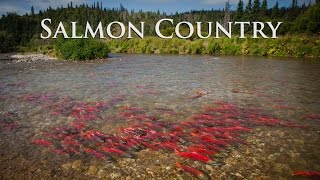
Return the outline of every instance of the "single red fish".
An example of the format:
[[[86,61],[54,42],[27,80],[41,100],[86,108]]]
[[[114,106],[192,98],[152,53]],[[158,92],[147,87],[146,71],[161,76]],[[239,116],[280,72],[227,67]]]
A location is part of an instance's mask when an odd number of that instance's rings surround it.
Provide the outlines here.
[[[253,129],[241,126],[234,126],[236,127],[225,128],[228,129],[230,131],[236,131],[249,132]]]
[[[138,88],[142,88],[142,89],[147,87],[145,85],[141,85],[139,84],[134,87]]]
[[[139,112],[144,111],[144,108],[139,107],[135,107],[126,105],[122,106],[121,108],[126,110],[135,111]]]
[[[187,172],[192,174],[198,178],[203,180],[207,180],[210,179],[209,176],[202,171],[197,169],[190,166],[188,166],[178,162],[176,162],[176,166],[181,169]]]
[[[103,158],[104,156],[105,155],[93,149],[89,148],[84,148],[84,151],[88,154],[93,155],[99,158]]]
[[[133,154],[127,153],[126,152],[116,148],[111,148],[103,147],[102,149],[106,152],[107,152],[121,156],[131,158],[133,157]]]
[[[170,142],[161,142],[163,143],[159,143],[159,144],[161,148],[166,150],[173,151],[177,149],[178,151],[179,147],[177,146],[178,145]]]
[[[54,149],[51,149],[51,151],[59,155],[68,155],[68,153],[62,150],[56,148],[52,148]]]
[[[217,153],[221,151],[222,149],[222,148],[212,144],[205,144],[203,147],[204,148],[217,152]],[[198,147],[201,147],[201,146],[198,145]],[[195,147],[197,147],[196,145]]]
[[[203,90],[199,90],[201,89],[195,91],[193,96],[190,97],[190,99],[194,99],[199,98],[207,94],[207,92]]]
[[[121,112],[120,115],[121,116],[125,118],[131,118],[135,116],[135,113],[131,112]]]
[[[95,107],[91,106],[87,106],[86,109],[88,112],[99,112],[99,110]]]
[[[52,146],[52,143],[48,141],[44,140],[33,140],[32,142],[36,144],[49,147],[50,146]]]
[[[207,156],[200,154],[196,152],[180,152],[177,150],[175,150],[175,153],[180,156],[183,157],[199,161],[204,162],[210,164],[214,162]]]
[[[202,153],[200,154],[212,155],[216,154],[216,152],[208,150],[209,149],[201,148],[193,147],[189,147],[188,150],[193,152],[200,153],[198,154]]]
[[[306,115],[302,118],[305,119],[316,119],[320,120],[320,114],[308,114],[310,115]]]
[[[140,144],[139,142],[134,140],[135,139],[126,139],[128,140],[123,140],[127,146],[136,150],[140,150],[141,149]]]
[[[141,144],[146,147],[152,150],[157,151],[160,149],[158,146],[151,144],[147,142],[142,141]]]
[[[141,120],[139,121],[150,119],[148,115],[140,114],[142,115],[135,115],[129,118],[132,118],[134,120]]]
[[[81,152],[77,149],[69,147],[67,150],[68,150],[72,153],[75,154],[79,154]]]
[[[61,115],[61,112],[57,111],[55,111],[50,114],[53,115],[57,116]]]
[[[118,150],[119,149],[123,151],[129,151],[127,150],[131,149],[131,147],[125,144],[120,143],[116,143],[115,146],[115,148],[116,146]]]
[[[122,156],[126,154],[127,153],[123,151],[115,148],[111,148],[103,147],[102,149],[106,152],[113,154],[119,155]]]
[[[93,138],[95,135],[94,131],[86,131],[88,132],[84,132],[82,135],[85,139],[89,140]]]
[[[182,126],[178,125],[174,125],[171,127],[173,131],[183,131],[184,129]]]
[[[73,127],[77,130],[82,130],[84,128],[84,124],[80,123],[71,123],[72,127]]]
[[[295,128],[306,128],[309,126],[305,125],[299,125],[289,121],[284,121],[281,123],[279,124],[284,127]]]
[[[213,115],[201,114],[200,115],[196,115],[194,118],[195,120],[202,119],[209,120],[213,120],[214,118],[214,116]]]
[[[81,145],[81,143],[74,139],[69,139],[67,138],[63,140],[62,141],[61,143],[66,146],[73,146],[80,147]]]
[[[299,176],[312,177],[320,178],[320,172],[314,171],[296,171],[291,175],[295,176]]]
[[[224,142],[226,141],[214,139],[208,136],[205,136],[201,137],[201,138],[203,142],[215,144],[223,147],[227,147],[228,145],[228,143]]]

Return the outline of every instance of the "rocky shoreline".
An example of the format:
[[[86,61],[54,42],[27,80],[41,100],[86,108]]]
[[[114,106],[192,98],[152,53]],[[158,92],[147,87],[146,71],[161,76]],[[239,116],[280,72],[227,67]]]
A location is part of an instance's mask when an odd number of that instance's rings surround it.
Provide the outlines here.
[[[38,53],[23,54],[13,53],[11,54],[3,56],[8,58],[6,59],[5,57],[4,59],[0,58],[2,60],[12,60],[12,61],[17,63],[20,62],[27,62],[42,61],[46,61],[57,60],[57,58],[52,57]]]

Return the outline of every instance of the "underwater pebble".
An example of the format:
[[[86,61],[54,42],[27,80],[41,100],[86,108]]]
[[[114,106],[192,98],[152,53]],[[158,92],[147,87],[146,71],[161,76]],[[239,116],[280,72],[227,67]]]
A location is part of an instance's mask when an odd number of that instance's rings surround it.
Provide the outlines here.
[[[151,171],[147,171],[147,174],[149,174],[153,177],[154,177],[154,173]]]
[[[280,164],[281,163],[277,163],[273,164],[273,167],[274,165],[273,170],[280,174],[281,173],[286,172],[290,172],[290,169],[288,165]]]
[[[81,160],[77,160],[73,162],[72,165],[72,169],[78,170],[81,166],[82,162]]]
[[[97,174],[98,179],[99,178],[103,178],[107,176],[108,174],[109,173],[105,170],[99,170]]]
[[[184,178],[180,175],[178,173],[177,178],[179,180],[184,180]]]
[[[304,143],[304,141],[300,139],[295,139],[294,142],[295,143],[303,145]]]
[[[64,170],[70,170],[71,166],[71,164],[69,163],[65,163],[67,164],[63,164],[62,167]]]
[[[253,162],[254,167],[255,166],[259,166],[259,160],[258,162],[257,158],[254,157],[252,158]]]
[[[92,176],[96,175],[96,174],[98,170],[95,166],[90,166],[86,174]]]
[[[120,176],[121,178],[121,174],[117,173],[111,173],[110,176],[111,179],[119,179]]]
[[[214,171],[212,167],[213,166],[207,165],[205,166],[208,171]]]
[[[234,175],[239,178],[243,178],[244,180],[244,177],[239,173],[238,173],[234,174]]]

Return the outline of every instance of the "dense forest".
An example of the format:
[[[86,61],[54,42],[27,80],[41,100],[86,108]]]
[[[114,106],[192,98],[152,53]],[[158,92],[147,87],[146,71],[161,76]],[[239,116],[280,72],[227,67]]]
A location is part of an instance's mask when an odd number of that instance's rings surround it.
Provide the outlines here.
[[[0,18],[0,52],[15,51],[17,46],[29,46],[35,39],[39,39],[42,29],[40,25],[41,20],[45,18],[52,18],[52,27],[57,27],[59,21],[63,21],[67,24],[73,21],[77,21],[79,26],[85,27],[86,22],[89,21],[92,26],[96,26],[101,21],[104,25],[114,21],[119,21],[125,24],[131,22],[136,25],[141,21],[145,21],[145,36],[155,36],[154,27],[156,22],[163,18],[172,18],[175,22],[188,21],[193,23],[197,21],[206,22],[211,21],[217,21],[223,24],[230,21],[270,21],[274,22],[281,21],[285,23],[280,27],[279,35],[287,35],[302,34],[314,36],[319,34],[320,28],[320,0],[318,0],[313,4],[306,4],[298,5],[298,0],[292,0],[291,6],[287,7],[279,7],[278,2],[274,7],[270,7],[267,0],[248,0],[248,4],[244,4],[243,0],[239,0],[237,7],[233,10],[228,0],[224,9],[220,10],[213,9],[211,10],[194,10],[187,12],[168,14],[159,11],[155,12],[150,12],[127,10],[122,4],[117,8],[107,8],[103,6],[102,2],[97,2],[91,5],[85,4],[74,6],[71,1],[67,7],[63,7],[53,8],[49,7],[45,10],[36,13],[32,6],[30,12],[23,15],[19,15],[15,13],[8,13]],[[173,32],[172,26],[162,26],[162,30],[163,34]],[[48,43],[43,40],[43,43]]]

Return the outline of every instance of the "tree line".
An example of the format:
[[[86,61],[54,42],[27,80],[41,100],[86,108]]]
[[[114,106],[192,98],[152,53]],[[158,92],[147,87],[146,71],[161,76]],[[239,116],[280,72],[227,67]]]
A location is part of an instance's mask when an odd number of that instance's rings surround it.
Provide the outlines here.
[[[86,4],[79,5],[75,5],[71,2],[65,7],[61,6],[56,8],[49,7],[45,10],[40,10],[37,14],[32,6],[30,12],[23,15],[19,15],[15,13],[8,13],[2,16],[0,20],[0,52],[14,51],[17,46],[26,46],[33,39],[38,39],[42,30],[40,23],[43,18],[52,18],[52,27],[56,27],[60,21],[66,22],[77,21],[80,27],[84,27],[88,20],[93,27],[101,21],[104,25],[114,21],[119,21],[127,24],[129,21],[137,26],[140,21],[145,21],[145,35],[150,36],[155,36],[154,27],[158,20],[164,18],[173,18],[174,22],[187,21],[193,23],[199,21],[203,22],[212,21],[217,21],[221,23],[225,21],[271,21],[273,22],[280,21],[284,22],[279,31],[279,35],[294,34],[302,34],[315,35],[319,34],[320,26],[320,0],[316,0],[315,4],[306,4],[298,5],[297,0],[292,0],[291,6],[287,7],[279,7],[278,1],[274,7],[269,8],[268,0],[248,0],[246,5],[243,0],[239,0],[238,4],[235,10],[231,10],[231,6],[228,0],[224,9],[198,10],[193,10],[186,12],[170,14],[158,11],[154,12],[141,10],[137,11],[126,9],[122,4],[117,8],[104,8],[102,2],[96,2],[90,5]],[[169,23],[168,26],[162,26],[162,30],[163,34],[170,34],[173,30]]]

